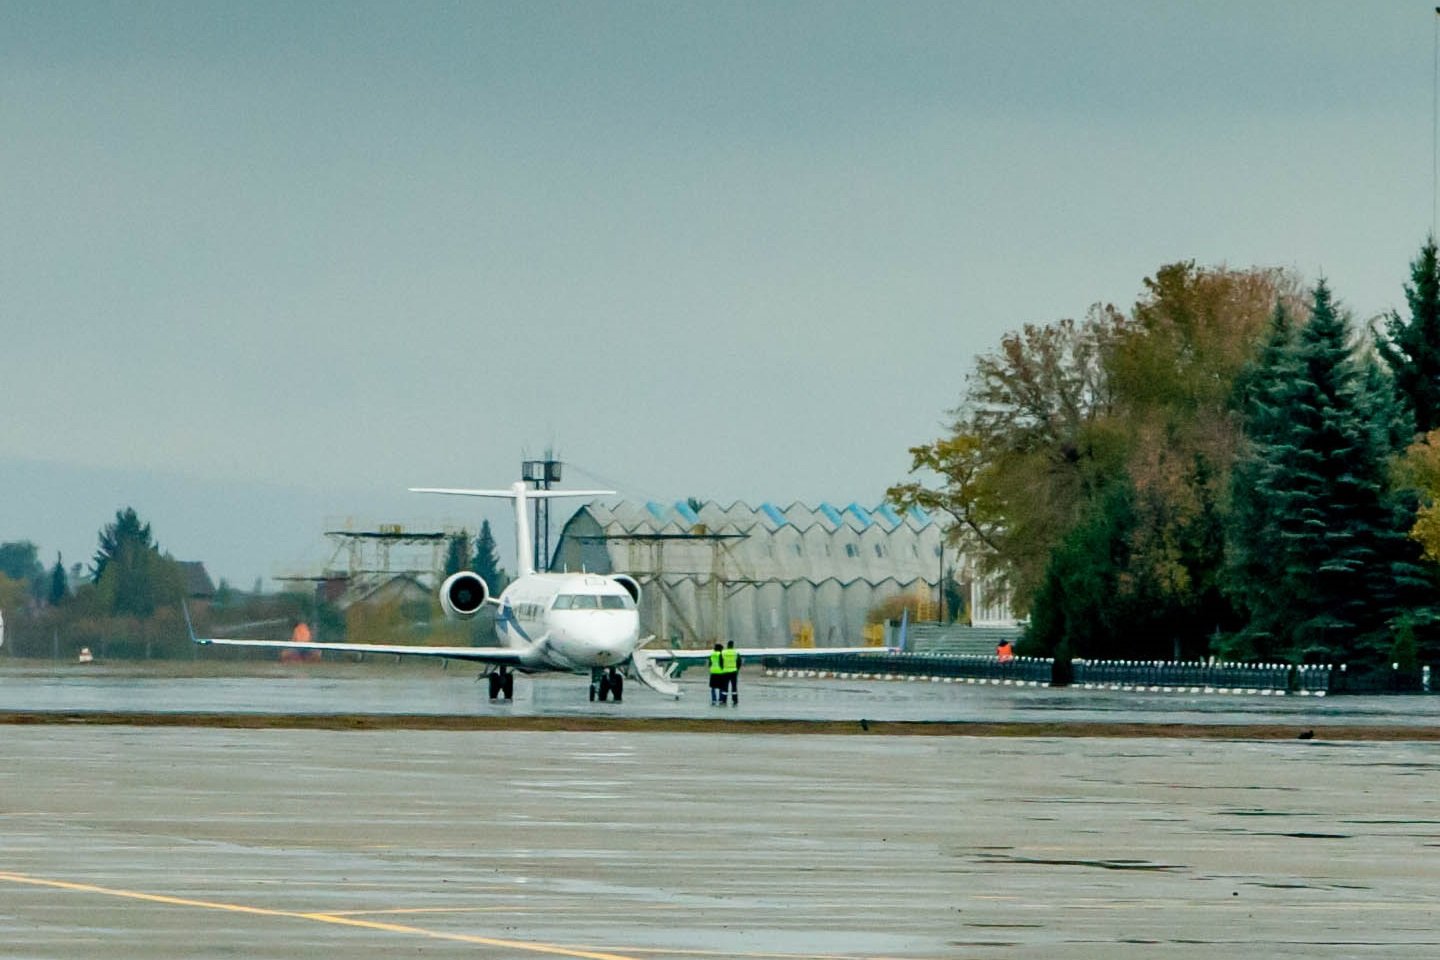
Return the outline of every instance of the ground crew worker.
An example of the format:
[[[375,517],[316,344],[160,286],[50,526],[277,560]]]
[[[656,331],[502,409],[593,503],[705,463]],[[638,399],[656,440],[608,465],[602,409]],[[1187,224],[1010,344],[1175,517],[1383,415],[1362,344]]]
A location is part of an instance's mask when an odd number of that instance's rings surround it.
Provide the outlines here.
[[[291,648],[287,648],[280,651],[280,661],[286,663],[308,662],[320,659],[319,651],[307,651]],[[292,620],[292,627],[291,642],[298,644],[308,644],[312,642],[312,634],[308,624],[300,620]]]
[[[723,649],[720,643],[716,642],[709,656],[709,674],[711,698],[712,705],[718,705],[724,702],[726,681],[724,677],[723,666]]]
[[[730,696],[731,706],[738,706],[738,675],[740,663],[739,655],[734,646],[734,640],[727,642],[726,647],[721,653],[722,675],[725,679],[725,684]],[[721,702],[724,703],[724,695],[722,691]]]

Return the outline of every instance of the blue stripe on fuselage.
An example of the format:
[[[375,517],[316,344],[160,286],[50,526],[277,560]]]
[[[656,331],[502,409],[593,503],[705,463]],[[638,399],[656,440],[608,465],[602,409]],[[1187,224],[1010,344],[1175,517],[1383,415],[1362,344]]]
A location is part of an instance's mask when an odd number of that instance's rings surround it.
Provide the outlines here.
[[[533,641],[521,626],[514,613],[512,605],[507,601],[501,605],[498,625],[503,629],[508,627],[527,643],[533,643]]]

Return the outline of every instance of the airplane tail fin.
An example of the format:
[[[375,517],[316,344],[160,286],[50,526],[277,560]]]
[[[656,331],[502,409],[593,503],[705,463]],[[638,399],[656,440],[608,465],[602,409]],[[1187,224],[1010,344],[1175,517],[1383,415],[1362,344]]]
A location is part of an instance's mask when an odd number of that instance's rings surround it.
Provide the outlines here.
[[[410,488],[410,492],[446,495],[482,497],[508,499],[514,501],[516,516],[518,577],[534,573],[532,558],[532,543],[526,504],[531,498],[586,497],[610,496],[616,493],[612,490],[534,490],[527,488],[523,482],[517,482],[507,490],[450,488]]]

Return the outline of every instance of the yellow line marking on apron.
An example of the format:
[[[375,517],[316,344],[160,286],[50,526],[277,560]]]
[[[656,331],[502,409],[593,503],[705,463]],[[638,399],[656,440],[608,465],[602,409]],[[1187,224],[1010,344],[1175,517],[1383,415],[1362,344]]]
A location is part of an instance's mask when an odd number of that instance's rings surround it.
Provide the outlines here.
[[[758,960],[894,960],[886,957],[849,954],[808,954],[669,948],[627,947],[631,954],[617,954],[590,947],[519,941],[456,933],[446,933],[407,925],[360,919],[354,915],[362,913],[379,914],[412,913],[477,912],[511,909],[503,906],[474,908],[420,908],[373,911],[311,912],[290,911],[127,890],[0,871],[0,882],[85,893],[177,906],[199,908],[266,917],[293,919],[457,942],[499,947],[584,960],[640,960],[639,955],[750,958]]]
[[[446,933],[405,925],[340,916],[335,914],[278,910],[244,905],[147,893],[73,882],[32,877],[21,874],[0,872],[0,881],[32,886],[108,896],[175,906],[193,907],[259,916],[288,918],[441,940],[507,948],[515,950],[589,960],[638,960],[634,957],[595,950],[574,949],[558,945],[539,942],[527,942],[455,933]]]
[[[343,917],[380,915],[461,913],[474,913],[512,911],[531,911],[535,909],[533,904],[515,904],[511,905],[497,905],[477,907],[433,907],[401,908],[366,910],[329,911],[328,916]]]

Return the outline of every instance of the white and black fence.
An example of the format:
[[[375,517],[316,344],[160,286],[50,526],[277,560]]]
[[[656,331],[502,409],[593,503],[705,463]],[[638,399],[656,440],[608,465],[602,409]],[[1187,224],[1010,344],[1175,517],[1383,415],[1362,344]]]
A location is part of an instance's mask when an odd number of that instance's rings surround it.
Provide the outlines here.
[[[1084,689],[1101,689],[1222,693],[1324,695],[1330,691],[1332,665],[1295,665],[1279,663],[1243,663],[1219,661],[1148,661],[1075,659],[1071,665],[1071,684]]]
[[[808,657],[801,661],[787,661],[783,658],[765,658],[763,662],[768,672],[780,676],[800,677],[811,676],[835,676],[862,679],[915,679],[945,682],[991,683],[1012,685],[1051,686],[1054,681],[1054,661],[1050,658],[1014,657],[1004,661],[994,655],[964,655],[929,653],[877,653]]]
[[[1440,692],[1440,667],[1393,668],[1361,673],[1341,664],[1244,663],[1219,661],[1055,660],[1050,658],[1016,657],[1003,660],[999,656],[885,652],[872,654],[807,657],[803,662],[776,657],[762,660],[769,674],[791,677],[837,677],[1032,686],[1073,686],[1078,688],[1154,692],[1319,696],[1338,693]]]

